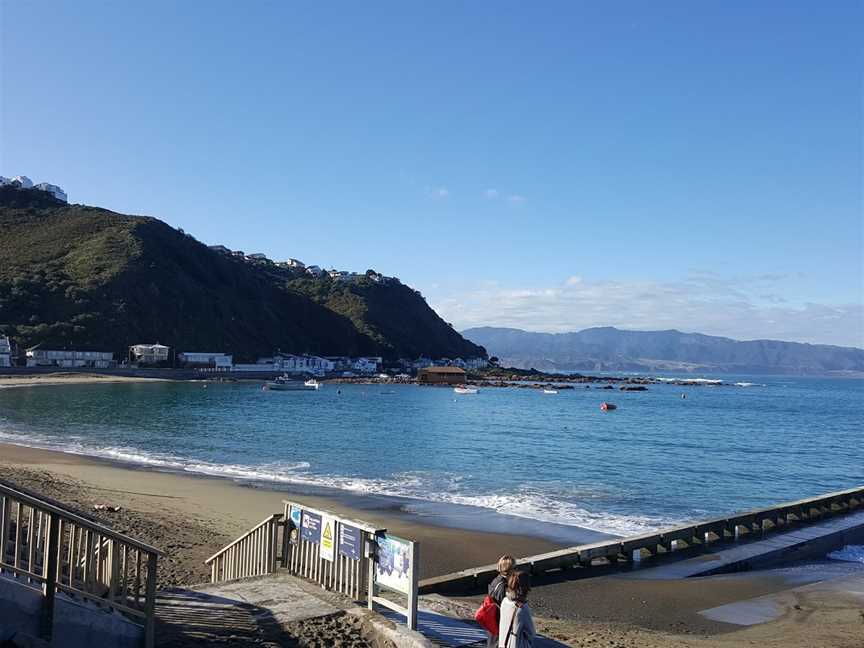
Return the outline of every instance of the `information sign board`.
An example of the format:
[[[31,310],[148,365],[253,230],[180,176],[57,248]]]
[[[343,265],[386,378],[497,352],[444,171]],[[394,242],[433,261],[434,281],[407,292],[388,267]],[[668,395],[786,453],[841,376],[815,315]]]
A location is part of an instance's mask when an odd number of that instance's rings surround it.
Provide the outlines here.
[[[412,563],[412,551],[410,542],[388,534],[383,534],[376,537],[378,545],[375,576],[378,584],[409,595],[411,591]]]
[[[304,510],[302,513],[301,536],[305,541],[317,544],[321,542],[321,523],[322,519],[320,515]]]
[[[361,545],[362,533],[361,529],[342,522],[339,527],[338,550],[340,554],[354,560],[359,560],[361,557],[362,547]]]
[[[329,515],[322,515],[321,530],[320,557],[325,560],[332,562],[335,557],[336,527],[336,518]]]
[[[302,507],[291,504],[289,514],[291,525],[289,540],[291,544],[297,544],[298,542],[302,521]]]

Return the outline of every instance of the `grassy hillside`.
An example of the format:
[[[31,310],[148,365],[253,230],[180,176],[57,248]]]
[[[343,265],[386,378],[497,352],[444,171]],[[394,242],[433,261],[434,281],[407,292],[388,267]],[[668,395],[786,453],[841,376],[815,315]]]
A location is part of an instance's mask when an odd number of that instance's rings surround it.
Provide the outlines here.
[[[52,347],[102,349],[120,352],[133,343],[158,341],[181,350],[225,350],[247,359],[281,350],[327,354],[373,354],[391,357],[425,355],[476,356],[484,350],[467,341],[437,316],[417,293],[402,284],[380,285],[366,279],[354,284],[335,284],[329,279],[304,279],[279,269],[259,267],[218,253],[155,218],[129,216],[83,205],[65,205],[43,192],[1,187],[0,192],[0,326],[24,346],[39,344]]]

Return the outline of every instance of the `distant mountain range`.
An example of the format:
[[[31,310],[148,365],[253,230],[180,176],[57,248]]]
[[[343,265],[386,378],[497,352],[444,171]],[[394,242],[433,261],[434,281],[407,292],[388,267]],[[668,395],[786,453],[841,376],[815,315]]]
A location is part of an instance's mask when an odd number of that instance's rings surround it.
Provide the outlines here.
[[[498,356],[501,365],[550,371],[667,371],[713,373],[777,374],[800,375],[864,374],[864,350],[856,348],[768,340],[738,341],[732,339],[674,330],[656,331],[640,331],[622,330],[612,327],[591,328],[576,332],[557,334],[531,332],[510,328],[480,327],[462,331],[466,338],[485,347],[491,356]]]
[[[484,357],[485,350],[468,341],[437,315],[418,292],[396,280],[380,281],[375,272],[343,282],[266,262],[258,263],[216,251],[156,218],[126,215],[84,205],[68,205],[45,191],[0,185],[0,334],[9,334],[21,348],[40,344],[48,348],[113,351],[123,358],[130,344],[160,342],[181,351],[230,352],[239,360],[251,360],[277,351],[334,355],[401,357]]]

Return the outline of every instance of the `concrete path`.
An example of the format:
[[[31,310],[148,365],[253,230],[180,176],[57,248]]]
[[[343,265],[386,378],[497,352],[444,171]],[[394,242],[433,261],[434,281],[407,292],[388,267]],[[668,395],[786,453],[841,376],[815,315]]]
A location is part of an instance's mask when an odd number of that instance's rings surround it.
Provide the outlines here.
[[[227,645],[270,645],[275,646],[292,645],[284,642],[282,624],[331,615],[341,611],[337,607],[312,596],[293,578],[281,578],[276,575],[199,587],[195,589],[175,589],[162,591],[157,594],[157,646],[164,647]]]
[[[771,534],[762,539],[735,545],[718,544],[707,553],[656,567],[648,567],[627,573],[622,577],[640,579],[676,579],[738,571],[805,558],[810,554],[822,552],[822,556],[836,546],[848,543],[843,538],[856,536],[864,537],[864,511],[821,521],[812,525],[798,527],[791,531]]]
[[[818,582],[747,600],[735,602],[701,611],[700,614],[711,620],[743,626],[748,626],[768,622],[777,618],[797,602],[799,596],[822,592],[837,592],[847,594],[861,600],[864,604],[864,573],[851,576]]]

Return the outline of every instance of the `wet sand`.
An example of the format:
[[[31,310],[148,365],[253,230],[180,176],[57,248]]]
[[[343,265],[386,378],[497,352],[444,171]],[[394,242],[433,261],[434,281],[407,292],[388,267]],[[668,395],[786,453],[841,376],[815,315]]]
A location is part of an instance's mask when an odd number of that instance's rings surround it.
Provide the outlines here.
[[[434,575],[490,563],[504,552],[525,556],[565,546],[560,542],[520,534],[488,533],[425,523],[415,515],[405,513],[399,505],[352,507],[342,498],[289,492],[239,484],[228,479],[146,470],[106,461],[52,451],[0,444],[0,478],[74,507],[167,552],[160,562],[160,585],[189,585],[207,581],[209,574],[202,561],[268,515],[281,511],[285,497],[375,524],[421,542],[421,577]],[[571,646],[715,648],[737,646],[864,648],[864,600],[841,592],[819,592],[796,596],[775,621],[747,628],[710,620],[698,614],[702,610],[783,590],[790,586],[779,577],[756,573],[734,578],[716,577],[678,581],[631,580],[622,575],[571,579],[553,576],[537,582],[530,598],[539,631]],[[470,597],[449,601],[469,617],[479,599]],[[115,513],[93,511],[94,503],[123,507]]]

